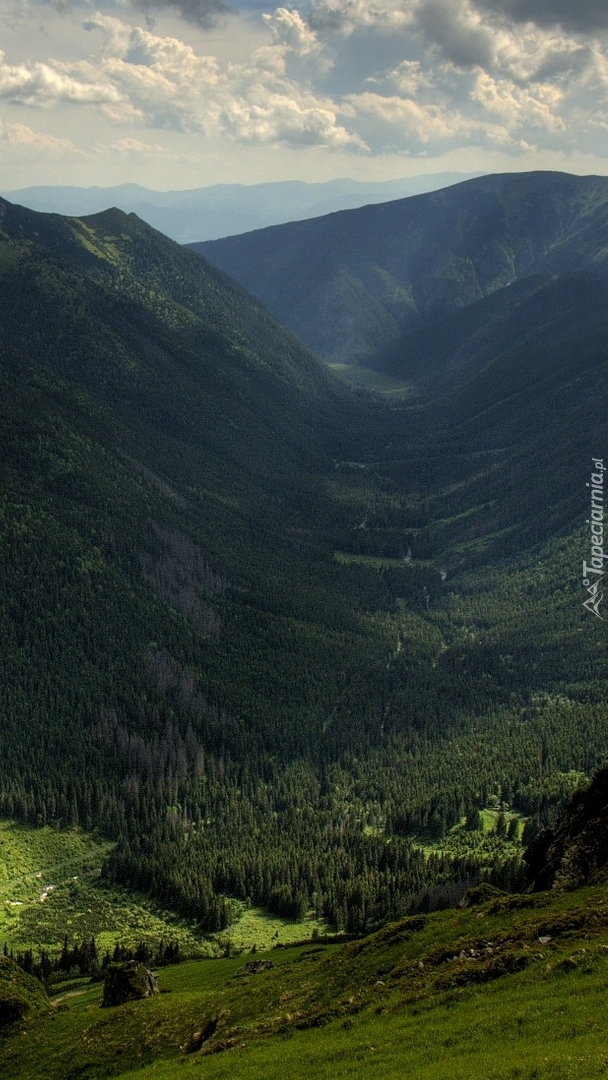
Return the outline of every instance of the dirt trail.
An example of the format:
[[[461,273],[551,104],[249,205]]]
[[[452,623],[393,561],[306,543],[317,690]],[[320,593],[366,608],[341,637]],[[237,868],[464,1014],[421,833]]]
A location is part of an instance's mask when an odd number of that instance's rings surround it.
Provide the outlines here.
[[[83,995],[88,992],[89,987],[72,990],[59,995],[52,997],[51,1002],[52,1006],[56,1006],[62,1003],[68,999]]]

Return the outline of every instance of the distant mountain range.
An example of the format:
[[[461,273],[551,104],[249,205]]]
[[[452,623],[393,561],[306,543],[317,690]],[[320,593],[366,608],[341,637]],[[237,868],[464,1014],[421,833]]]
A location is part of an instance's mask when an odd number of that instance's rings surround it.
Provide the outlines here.
[[[191,246],[237,280],[319,355],[332,362],[371,363],[415,378],[429,365],[421,339],[403,344],[403,335],[437,333],[437,321],[527,278],[548,280],[566,272],[604,269],[608,247],[608,177],[577,177],[566,174],[537,172],[475,178],[440,191],[261,230],[252,233]]]
[[[34,210],[76,216],[92,214],[114,207],[137,214],[141,219],[181,244],[232,235],[274,224],[313,217],[345,208],[386,201],[448,186],[474,174],[450,173],[443,172],[382,182],[364,182],[342,179],[321,183],[290,181],[248,185],[238,184],[220,184],[196,189],[159,192],[134,184],[106,187],[35,186],[3,193],[8,200]]]

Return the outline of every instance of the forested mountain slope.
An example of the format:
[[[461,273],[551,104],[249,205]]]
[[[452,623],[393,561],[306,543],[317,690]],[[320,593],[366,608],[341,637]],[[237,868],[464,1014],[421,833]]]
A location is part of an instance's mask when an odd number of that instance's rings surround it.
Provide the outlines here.
[[[229,895],[251,900],[287,917],[312,909],[338,927],[358,932],[410,911],[447,902],[483,875],[507,884],[520,874],[517,842],[476,830],[476,813],[488,806],[501,810],[503,827],[526,816],[534,829],[568,791],[608,755],[605,675],[593,614],[582,609],[580,566],[589,541],[583,525],[591,454],[599,455],[601,397],[577,398],[566,445],[560,438],[575,376],[587,394],[603,370],[593,348],[582,350],[573,366],[564,354],[552,381],[536,380],[539,423],[500,384],[471,416],[468,397],[449,423],[433,388],[395,407],[350,393],[257,303],[200,258],[118,210],[81,220],[38,214],[2,203],[0,243],[0,547],[1,709],[0,812],[33,823],[81,824],[119,842],[104,873],[151,893],[209,929],[226,925]],[[583,314],[605,342],[602,302],[586,289],[571,311],[571,332]],[[520,302],[538,327],[535,293],[523,290]],[[471,368],[473,383],[484,369],[481,351]],[[488,430],[474,418],[485,411],[494,418]],[[509,326],[517,353],[520,316]],[[552,293],[552,311],[565,307]]]
[[[329,361],[367,362],[406,332],[411,332],[534,273],[547,277],[567,271],[605,268],[608,232],[608,178],[541,172],[479,177],[437,192],[258,231],[191,246],[239,281],[319,354]]]

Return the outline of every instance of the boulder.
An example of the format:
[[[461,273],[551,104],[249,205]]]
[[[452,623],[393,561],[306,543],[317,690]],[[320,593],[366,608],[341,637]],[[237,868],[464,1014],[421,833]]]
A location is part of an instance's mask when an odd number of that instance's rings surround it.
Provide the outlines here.
[[[129,1001],[147,998],[160,992],[157,976],[138,961],[132,960],[122,963],[115,963],[109,964],[105,971],[102,1007],[111,1007],[121,1005]]]

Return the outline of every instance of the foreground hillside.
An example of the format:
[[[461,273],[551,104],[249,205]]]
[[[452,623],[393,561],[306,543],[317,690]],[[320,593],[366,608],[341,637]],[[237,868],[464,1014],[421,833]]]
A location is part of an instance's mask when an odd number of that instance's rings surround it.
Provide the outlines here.
[[[193,1072],[215,1077],[371,1077],[439,1080],[449,1075],[464,1080],[502,1080],[506,1077],[591,1079],[605,1075],[605,1044],[602,1017],[607,974],[608,909],[604,884],[554,897],[549,894],[498,896],[463,909],[401,920],[364,940],[342,945],[311,944],[250,957],[189,963],[160,970],[160,996],[112,1008],[100,1009],[102,985],[89,985],[45,1003],[29,982],[20,993],[27,1012],[22,1020],[2,1027],[0,1050],[6,1074],[17,1080],[63,1080],[111,1076],[172,1079]],[[0,960],[0,995],[4,969]]]
[[[353,934],[457,900],[482,878],[504,887],[521,883],[518,835],[534,833],[578,781],[608,757],[605,669],[593,613],[583,609],[580,567],[588,551],[586,482],[604,432],[600,378],[605,351],[586,347],[543,379],[543,355],[523,368],[536,394],[509,395],[500,379],[490,380],[481,412],[493,418],[488,427],[461,411],[449,425],[430,394],[392,406],[348,391],[258,304],[206,262],[117,210],[82,220],[41,215],[2,202],[0,245],[0,440],[1,813],[31,826],[96,828],[113,846],[102,867],[103,881],[148,894],[206,934],[226,930],[236,901],[295,921],[311,916]],[[465,839],[491,809],[495,838],[513,845]],[[563,429],[573,394],[597,386],[589,408],[577,397],[567,438]],[[584,304],[574,306],[571,328],[597,299],[584,289]],[[545,310],[540,302],[530,313],[532,341]],[[606,331],[598,300],[597,334],[602,348]],[[522,327],[515,307],[514,349]]]
[[[159,1077],[170,1080],[193,1068],[212,1077],[308,1076],[411,1077],[436,1080],[447,1075],[469,1080],[503,1080],[508,1076],[545,1080],[559,1076],[588,1080],[606,1074],[601,1007],[608,973],[608,909],[605,877],[608,768],[602,769],[585,788],[577,790],[554,828],[539,836],[526,855],[538,891],[510,895],[485,884],[469,890],[459,908],[401,919],[364,938],[336,944],[321,938],[289,948],[219,960],[191,962],[160,968],[160,994],[109,1006],[104,985],[117,976],[116,966],[89,981],[66,969],[47,976],[46,988],[7,956],[0,958],[0,1055],[6,1072],[15,1080],[120,1077]],[[538,879],[557,876],[551,891],[538,890]]]

